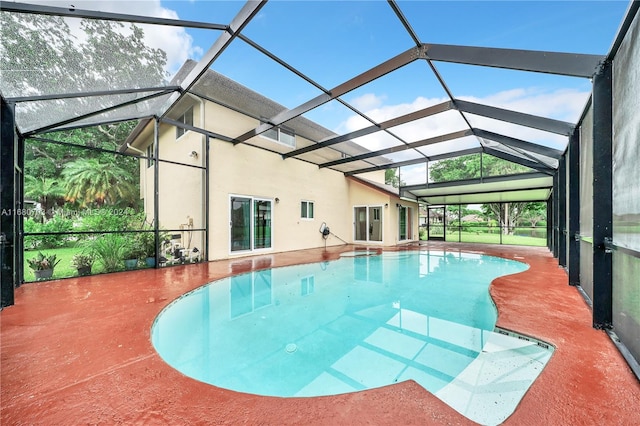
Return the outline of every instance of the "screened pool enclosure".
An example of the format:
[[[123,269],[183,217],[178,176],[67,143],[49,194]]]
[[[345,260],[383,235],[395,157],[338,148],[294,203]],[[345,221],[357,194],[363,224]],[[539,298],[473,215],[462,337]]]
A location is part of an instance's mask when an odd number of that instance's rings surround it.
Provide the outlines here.
[[[457,14],[473,13],[473,6],[444,15],[449,6],[430,2],[389,2],[228,2],[210,15],[198,14],[196,1],[189,21],[133,1],[134,15],[110,9],[101,2],[1,2],[2,32],[1,44],[2,146],[1,169],[2,307],[14,305],[14,289],[27,281],[25,251],[68,244],[103,245],[103,251],[136,245],[138,258],[149,257],[149,268],[211,260],[220,241],[239,250],[262,250],[272,247],[272,223],[283,217],[284,197],[249,196],[248,191],[220,194],[213,172],[232,165],[252,179],[268,181],[270,177],[250,153],[277,155],[279,164],[310,164],[347,180],[382,171],[399,200],[420,205],[424,214],[396,205],[404,240],[410,240],[412,223],[428,228],[427,238],[463,242],[464,222],[490,222],[462,210],[468,206],[493,205],[499,239],[516,231],[505,215],[512,205],[540,202],[545,212],[527,221],[568,274],[567,284],[577,286],[593,309],[593,326],[608,331],[633,369],[640,358],[640,116],[640,2],[611,3],[617,12],[614,31],[591,51],[561,40],[572,31],[566,20],[557,19],[558,36],[493,43],[472,26],[463,30],[456,26]],[[384,238],[371,224],[395,206],[349,206],[366,218],[345,242]],[[219,118],[214,129],[204,123],[204,113],[213,118],[218,108],[226,108],[247,118],[230,124]],[[188,155],[175,157],[160,148],[159,137],[167,129]],[[310,220],[322,213],[318,200],[308,199],[292,212]],[[178,56],[160,41],[171,35],[185,40]],[[199,206],[178,217],[166,206],[188,203]],[[221,231],[211,219],[230,216],[233,229]],[[554,2],[547,3],[539,16],[554,17]],[[314,186],[299,175],[291,175],[290,184]],[[438,219],[447,217],[451,226],[438,228]],[[142,137],[152,142],[148,146],[135,145]],[[101,273],[119,270],[104,263]],[[207,41],[204,50],[188,43]],[[526,78],[529,89],[515,90]],[[172,193],[161,190],[175,184]]]

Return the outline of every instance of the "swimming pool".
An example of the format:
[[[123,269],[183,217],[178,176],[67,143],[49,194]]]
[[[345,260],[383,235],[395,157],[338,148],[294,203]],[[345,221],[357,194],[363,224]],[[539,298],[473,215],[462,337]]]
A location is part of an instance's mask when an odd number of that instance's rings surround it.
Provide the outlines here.
[[[527,270],[527,264],[484,255],[457,252],[409,251],[381,253],[351,253],[340,260],[256,271],[219,280],[184,295],[162,310],[152,328],[152,343],[162,358],[170,365],[189,377],[224,388],[254,394],[287,397],[307,397],[358,391],[412,379],[474,421],[486,424],[498,423],[510,414],[551,355],[553,349],[550,345],[495,328],[497,313],[487,289],[494,278]]]

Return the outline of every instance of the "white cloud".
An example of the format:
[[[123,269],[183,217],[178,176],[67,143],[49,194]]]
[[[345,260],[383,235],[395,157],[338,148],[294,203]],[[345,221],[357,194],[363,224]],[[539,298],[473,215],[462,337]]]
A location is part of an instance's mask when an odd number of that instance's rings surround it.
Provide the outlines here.
[[[462,96],[459,98],[473,102],[550,118],[571,122],[578,121],[590,93],[571,89],[561,89],[553,91],[536,88],[522,88],[499,92],[485,97]],[[468,128],[458,111],[449,111],[389,129],[408,143]],[[483,117],[466,114],[471,125],[486,130],[562,150],[566,147],[567,137]],[[384,97],[369,93],[353,101],[359,105],[369,105],[371,108],[361,108],[362,112],[377,122],[381,122],[447,101],[449,98],[430,98],[418,97],[412,102],[393,105],[384,105]],[[353,141],[372,151],[401,144],[397,141],[384,132],[378,132]],[[465,149],[478,144],[473,137],[460,139],[436,144],[423,148],[428,154],[446,152],[455,149]],[[352,115],[339,125],[338,133],[345,133],[357,130],[371,125],[368,121],[357,115]],[[424,179],[422,170],[415,167],[416,177],[410,169],[405,170],[406,181],[416,182]],[[401,153],[398,154],[396,160],[401,160]]]
[[[538,88],[527,88],[500,92],[484,97],[461,96],[460,99],[536,115],[572,122],[576,122],[590,93],[569,89],[564,89],[553,91],[545,91]],[[406,141],[413,142],[468,128],[459,113],[455,111],[448,111],[389,129]],[[566,143],[566,137],[479,116],[467,115],[472,126],[513,137],[563,149]],[[366,94],[354,101],[361,105],[372,105],[369,109],[360,109],[378,123],[407,114],[449,100],[445,98],[431,98],[417,97],[413,102],[393,105],[383,105],[384,98],[373,94]],[[339,132],[348,133],[371,125],[368,121],[357,115],[352,115],[339,126]],[[382,131],[363,139],[363,146],[374,151],[391,145]]]
[[[356,98],[351,101],[351,105],[352,105],[357,109],[362,111],[366,110],[368,111],[378,107],[378,106],[382,105],[387,96],[378,96],[374,94],[370,93]]]
[[[589,94],[575,89],[561,89],[554,91],[549,91],[539,88],[529,88],[525,89],[516,89],[500,92],[483,98],[479,98],[470,96],[461,96],[460,99],[513,110],[530,114],[547,117],[570,122],[575,122],[579,119]]]

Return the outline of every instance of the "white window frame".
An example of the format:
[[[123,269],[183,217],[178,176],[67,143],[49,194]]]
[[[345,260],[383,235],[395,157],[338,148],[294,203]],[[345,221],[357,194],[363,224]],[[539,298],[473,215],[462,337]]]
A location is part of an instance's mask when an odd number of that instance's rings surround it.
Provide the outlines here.
[[[284,128],[278,127],[274,127],[259,135],[262,137],[269,140],[273,141],[291,148],[296,148],[296,133],[292,130]],[[293,144],[283,141],[282,134],[290,136],[293,140]],[[267,134],[271,131],[276,131],[278,137],[274,138]]]
[[[401,242],[413,241],[413,220],[412,220],[414,211],[413,213],[414,208],[411,206],[400,205],[398,209],[398,241]],[[400,217],[402,209],[406,210],[405,211],[405,227],[406,227],[405,231],[406,235],[405,234],[406,239],[400,239],[401,234],[400,225]]]
[[[353,234],[352,238],[354,242],[358,243],[377,244],[384,244],[384,205],[378,204],[373,204],[369,205],[352,205],[353,217]],[[379,241],[369,239],[369,231],[366,232],[367,240],[356,240],[356,231],[355,226],[358,219],[356,216],[356,208],[365,208],[366,216],[366,229],[368,230],[373,221],[380,222],[380,233],[381,240]],[[378,208],[381,218],[377,219],[370,214],[370,208]]]
[[[191,107],[187,108],[183,114],[179,116],[176,120],[177,121],[183,124],[187,124],[193,126],[194,124],[194,109],[192,105]],[[178,140],[191,130],[176,126],[176,140]],[[190,123],[188,123],[187,116],[191,117],[190,118]]]
[[[229,225],[230,223],[228,238],[228,252],[230,256],[241,254],[266,252],[273,251],[275,246],[274,219],[274,208],[275,202],[274,198],[269,198],[238,194],[229,194],[228,199],[227,210]],[[250,216],[251,220],[250,233],[250,238],[251,248],[247,250],[232,250],[231,243],[231,225],[232,221],[231,212],[231,204],[233,198],[242,198],[250,200]],[[254,201],[269,201],[271,204],[271,246],[263,248],[256,248],[254,239],[255,235],[254,212]]]
[[[152,142],[151,144],[147,146],[146,150],[146,154],[147,158],[146,161],[147,169],[153,167],[155,162],[155,157],[154,159],[155,153],[155,142]]]
[[[315,219],[315,202],[310,200],[301,200],[300,206],[301,208],[300,213],[301,211],[301,219],[303,220],[307,220],[311,221]],[[306,212],[307,216],[302,216],[302,206],[303,204],[307,204]],[[312,207],[312,215],[313,216],[309,217],[309,205],[313,206]]]

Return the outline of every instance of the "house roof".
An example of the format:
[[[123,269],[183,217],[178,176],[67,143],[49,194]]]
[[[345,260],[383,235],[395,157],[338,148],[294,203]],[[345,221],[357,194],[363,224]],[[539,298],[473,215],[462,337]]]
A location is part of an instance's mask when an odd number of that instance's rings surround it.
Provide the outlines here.
[[[284,106],[258,93],[211,69],[207,69],[191,89],[190,93],[197,97],[226,107],[257,120],[267,119],[287,110]],[[298,148],[339,136],[338,134],[304,117],[296,117],[282,126],[313,142],[300,145],[302,141],[298,138]],[[339,159],[345,156],[352,156],[370,153],[367,149],[360,145],[347,140],[341,144],[340,151],[331,147],[325,148],[314,154],[315,160],[324,162]],[[192,60],[187,60],[172,79],[169,85],[180,85],[198,63]],[[279,150],[281,154],[293,151],[295,148],[274,144],[259,138],[254,138],[246,143],[259,147]],[[127,144],[133,144],[140,133],[152,119],[148,118],[141,121],[122,145],[120,150],[124,152],[127,148]],[[184,108],[177,104],[176,109],[169,111],[169,116],[182,114]],[[391,160],[383,159],[373,159],[372,164],[385,164]]]
[[[394,186],[373,181],[372,180],[357,176],[349,176],[348,178],[352,180],[360,183],[387,195],[395,197],[399,197],[399,192],[398,188],[394,187]]]

